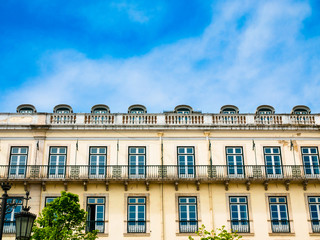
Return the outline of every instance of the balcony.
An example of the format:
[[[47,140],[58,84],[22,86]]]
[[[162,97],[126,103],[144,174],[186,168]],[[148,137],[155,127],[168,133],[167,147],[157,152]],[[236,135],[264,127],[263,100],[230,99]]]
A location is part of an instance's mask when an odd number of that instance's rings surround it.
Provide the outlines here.
[[[145,180],[156,181],[189,181],[194,180],[209,181],[243,180],[320,180],[319,166],[301,165],[269,166],[271,165],[211,165],[185,165],[155,165],[139,166],[117,165],[100,166],[80,165],[18,165],[13,166],[20,171],[12,171],[12,166],[2,165],[0,168],[0,180],[24,181],[28,180],[39,181],[84,180],[89,181],[113,180],[116,181],[122,180],[137,181]],[[138,167],[138,171],[131,171]]]

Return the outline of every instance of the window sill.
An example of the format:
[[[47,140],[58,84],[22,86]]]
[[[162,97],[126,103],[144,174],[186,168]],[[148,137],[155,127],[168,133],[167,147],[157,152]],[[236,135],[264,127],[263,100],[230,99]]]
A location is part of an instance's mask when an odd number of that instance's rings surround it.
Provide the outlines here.
[[[123,233],[123,236],[126,237],[149,237],[150,235],[150,233]]]
[[[240,236],[253,236],[256,234],[252,233],[238,233],[238,232],[236,233]]]
[[[270,233],[269,231],[269,236],[295,236],[295,233]]]
[[[320,233],[309,232],[309,235],[312,236],[320,236]]]
[[[176,236],[197,236],[197,234],[192,232],[188,233],[176,233]]]
[[[97,233],[98,237],[108,237],[110,235],[107,233]]]

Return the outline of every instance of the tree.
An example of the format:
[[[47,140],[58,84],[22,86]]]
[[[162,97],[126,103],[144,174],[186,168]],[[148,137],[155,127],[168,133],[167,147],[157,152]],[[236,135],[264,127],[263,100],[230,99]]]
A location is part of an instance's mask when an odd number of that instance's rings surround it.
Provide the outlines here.
[[[66,192],[61,192],[61,197],[56,198],[53,202],[49,203],[42,211],[36,221],[33,228],[33,234],[31,239],[38,240],[81,240],[79,239],[93,240],[97,238],[97,231],[85,233],[86,224],[87,216],[87,212],[80,208],[79,200],[78,195]]]
[[[198,229],[200,230],[196,232],[199,237],[200,235],[200,240],[237,240],[242,238],[242,236],[239,236],[237,233],[229,232],[225,229],[225,226],[221,226],[223,227],[221,228],[216,229],[220,232],[217,232],[213,230],[210,232],[206,230],[204,225],[201,225],[203,226]],[[189,240],[193,240],[195,239],[190,236],[189,235]]]

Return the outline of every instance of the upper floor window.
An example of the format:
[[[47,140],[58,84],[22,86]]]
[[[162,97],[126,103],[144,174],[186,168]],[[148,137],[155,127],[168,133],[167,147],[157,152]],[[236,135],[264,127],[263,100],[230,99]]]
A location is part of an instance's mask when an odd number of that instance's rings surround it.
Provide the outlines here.
[[[19,105],[17,108],[17,113],[28,114],[36,113],[37,112],[35,107],[33,105],[29,104],[21,104],[23,105]]]
[[[108,106],[103,104],[97,104],[99,105],[94,105],[91,109],[91,113],[94,114],[106,114],[110,113],[110,110]]]
[[[87,208],[88,216],[87,227],[87,231],[90,232],[93,230],[97,230],[102,233],[104,232],[104,226],[105,206],[105,198],[103,197],[88,197],[87,200]]]
[[[72,108],[68,105],[64,104],[60,104],[60,105],[55,106],[53,112],[55,113],[62,114],[73,113],[73,112]]]
[[[22,198],[8,198],[7,201],[9,204],[14,202],[17,205],[11,209],[13,210],[11,211],[9,211],[5,216],[3,228],[3,233],[11,234],[16,232],[16,228],[15,213],[17,213],[21,212],[22,208]]]
[[[128,113],[137,114],[142,114],[147,113],[147,110],[145,106],[136,104],[137,105],[133,105],[128,108]]]
[[[247,201],[247,197],[229,197],[230,210],[231,220],[231,228],[233,232],[246,233],[250,232],[249,224],[248,207]]]
[[[129,147],[129,158],[128,162],[129,168],[129,177],[132,178],[145,178],[146,166],[146,148],[144,147]]]
[[[127,227],[127,232],[130,233],[145,233],[146,231],[146,198],[144,197],[128,197],[128,206]]]
[[[92,178],[104,178],[106,173],[106,166],[107,152],[107,148],[105,147],[90,147],[89,152],[89,177]]]
[[[198,224],[197,203],[197,198],[195,197],[180,197],[178,198],[179,208],[179,232],[182,233],[193,233],[197,231],[198,229]]]
[[[50,147],[49,156],[49,171],[48,171],[50,179],[51,178],[64,178],[65,174],[66,164],[67,151],[67,147]]]
[[[47,206],[47,204],[51,203],[58,197],[46,197],[45,200],[45,206]]]
[[[277,233],[286,233],[290,232],[290,227],[288,214],[287,205],[287,201],[286,197],[269,197],[269,201],[270,211],[271,220],[272,232]]]
[[[180,178],[193,178],[195,173],[195,164],[194,147],[178,147],[177,152],[178,150],[178,173]]]
[[[193,112],[193,111],[192,107],[191,107],[187,105],[178,105],[174,110],[175,113],[182,114],[189,114]]]
[[[313,197],[308,197],[309,209],[310,213],[310,217],[312,228],[313,233],[320,233],[320,197],[318,196],[311,196]]]
[[[237,177],[243,178],[244,176],[243,156],[243,154],[242,147],[226,147],[227,162],[228,168],[228,176],[231,177]]]
[[[28,156],[28,147],[11,147],[10,160],[9,174],[10,178],[24,178],[26,173],[27,160]]]
[[[291,114],[302,115],[310,114],[311,112],[310,108],[306,106],[302,105],[297,105],[299,106],[296,106],[292,109]]]
[[[319,165],[318,148],[316,147],[302,147],[301,149],[303,162],[305,175],[307,177],[315,178],[315,175],[319,175],[320,172]]]
[[[239,109],[236,106],[232,105],[226,105],[222,107],[221,106],[220,113],[221,114],[237,114],[239,113]]]
[[[283,176],[282,175],[282,167],[281,160],[280,147],[264,147],[264,152],[266,171],[267,177],[271,178],[275,178]]]
[[[275,113],[275,111],[273,107],[268,105],[262,105],[258,107],[256,111],[256,114],[263,115],[270,115]]]

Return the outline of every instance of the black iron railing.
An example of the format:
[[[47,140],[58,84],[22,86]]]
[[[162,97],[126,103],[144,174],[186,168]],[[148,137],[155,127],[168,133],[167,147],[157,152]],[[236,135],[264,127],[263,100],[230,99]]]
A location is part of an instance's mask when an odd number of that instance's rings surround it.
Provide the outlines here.
[[[128,221],[127,224],[127,232],[130,233],[145,233],[146,231],[146,221]]]
[[[182,233],[196,233],[194,232],[198,231],[198,221],[179,221],[179,232]]]
[[[277,233],[289,233],[290,231],[290,225],[288,220],[271,220],[272,232]]]
[[[250,232],[249,221],[247,220],[231,220],[231,229],[233,232],[244,233],[248,233]]]
[[[320,220],[311,220],[312,225],[312,229],[313,233],[320,233]]]
[[[26,180],[63,179],[74,180],[72,179],[87,180],[91,179],[106,180],[113,180],[130,179],[137,180],[141,179],[148,180],[157,180],[161,179],[166,180],[184,179],[209,180],[244,179],[320,179],[320,166],[294,165],[277,166],[265,165],[242,165],[238,166],[218,165],[189,165],[185,166],[179,165],[153,165],[139,166],[117,165],[98,166],[82,165],[22,165],[14,166],[2,165],[0,168],[0,180],[9,179]],[[237,168],[241,168],[240,175],[238,171],[229,171]]]

